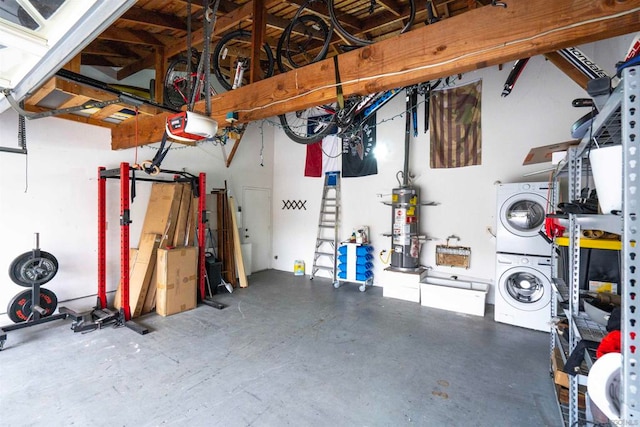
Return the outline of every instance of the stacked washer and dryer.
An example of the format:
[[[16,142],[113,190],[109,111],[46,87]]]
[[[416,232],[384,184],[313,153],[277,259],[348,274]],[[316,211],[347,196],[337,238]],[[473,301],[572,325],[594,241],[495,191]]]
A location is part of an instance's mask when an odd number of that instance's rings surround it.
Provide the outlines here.
[[[551,277],[551,245],[539,232],[544,231],[545,217],[552,190],[547,182],[499,184],[497,191],[496,266],[495,321],[546,332],[550,331],[550,305],[552,293]]]

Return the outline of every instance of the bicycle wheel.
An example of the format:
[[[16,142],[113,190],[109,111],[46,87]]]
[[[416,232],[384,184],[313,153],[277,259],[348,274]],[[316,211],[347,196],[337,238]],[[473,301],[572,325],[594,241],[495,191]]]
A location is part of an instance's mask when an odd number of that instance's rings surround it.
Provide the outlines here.
[[[293,69],[294,67],[289,63],[285,53],[283,52],[284,46],[285,38],[287,38],[287,34],[291,25],[291,22],[283,31],[277,45],[276,50],[275,58],[276,64],[280,73],[284,73]]]
[[[291,65],[295,68],[299,68],[306,65],[319,61],[325,58],[328,51],[330,41],[333,30],[325,23],[323,19],[315,15],[305,15],[297,18],[287,27],[286,34],[283,45],[283,52]]]
[[[327,106],[306,109],[284,114],[279,116],[280,121],[284,131],[287,136],[294,141],[301,144],[310,144],[322,140],[323,137],[337,132],[337,115],[332,107]]]
[[[192,90],[195,86],[196,80],[195,75],[196,67],[193,61],[190,67],[187,66],[187,57],[181,56],[171,62],[167,70],[164,83],[164,103],[169,106],[178,109],[188,103],[189,98],[188,89],[190,83]]]
[[[351,18],[355,18],[362,22],[366,22],[372,19],[391,22],[398,20],[397,16],[386,10],[381,3],[369,0],[360,0],[351,2],[342,7],[337,6],[335,0],[328,0],[328,6],[331,20],[337,31],[350,42],[360,46],[372,44],[374,42],[369,38],[364,38],[365,36],[359,29],[352,26],[353,30],[347,29],[348,28],[339,21],[342,16],[347,16]],[[410,29],[415,18],[415,0],[408,0],[409,15],[402,19],[403,26],[400,32],[403,33]]]
[[[249,77],[251,50],[251,32],[244,30],[237,30],[229,33],[222,37],[216,45],[212,54],[212,67],[217,80],[227,90],[231,90],[233,85],[236,74],[236,69],[240,63],[244,72],[242,80],[240,85],[244,85],[249,83]],[[260,68],[262,72],[261,78],[265,78],[273,75],[274,67],[274,62],[273,53],[266,42],[263,46],[260,61]]]

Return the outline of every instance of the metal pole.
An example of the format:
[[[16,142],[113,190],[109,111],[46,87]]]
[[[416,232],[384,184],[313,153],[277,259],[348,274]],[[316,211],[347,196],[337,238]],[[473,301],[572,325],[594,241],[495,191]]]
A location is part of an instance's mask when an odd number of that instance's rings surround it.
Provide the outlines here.
[[[201,300],[205,300],[205,237],[206,215],[206,173],[199,173],[198,192],[198,271],[198,280]]]
[[[129,258],[130,243],[129,239],[130,209],[129,202],[129,163],[122,162],[120,168],[120,196],[121,210],[120,215],[121,247],[120,261],[121,271],[121,308],[124,314],[124,320],[127,321],[131,319],[129,296],[130,279]]]
[[[105,169],[105,167],[99,167],[98,170],[98,302],[98,308],[103,309],[107,307],[106,288],[106,178],[102,177],[102,173]]]
[[[405,136],[404,155],[403,178],[402,187],[408,187],[409,160],[410,139],[411,119],[411,88],[405,88],[406,96],[406,121]]]

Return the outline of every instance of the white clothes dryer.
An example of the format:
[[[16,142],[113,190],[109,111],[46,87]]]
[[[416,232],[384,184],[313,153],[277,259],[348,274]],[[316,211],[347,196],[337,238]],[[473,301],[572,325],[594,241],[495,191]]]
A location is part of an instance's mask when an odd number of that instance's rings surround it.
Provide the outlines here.
[[[552,287],[550,279],[552,257],[531,256],[523,255],[497,253],[496,261],[495,321],[536,330],[550,332],[550,305],[552,294]]]
[[[497,212],[496,241],[496,252],[532,255],[551,256],[551,245],[539,232],[544,230],[544,226],[548,203],[551,195],[550,185],[545,182],[520,183],[500,184],[497,189]]]

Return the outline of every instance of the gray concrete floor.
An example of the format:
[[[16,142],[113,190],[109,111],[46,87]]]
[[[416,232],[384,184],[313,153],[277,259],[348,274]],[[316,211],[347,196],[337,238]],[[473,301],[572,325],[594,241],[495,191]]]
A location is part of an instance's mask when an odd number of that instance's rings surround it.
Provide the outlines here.
[[[203,305],[194,310],[165,318],[152,314],[139,320],[153,331],[143,337],[126,328],[108,328],[85,334],[71,333],[67,319],[8,333],[5,350],[0,353],[0,426],[286,426],[561,426],[548,366],[548,334],[495,323],[490,312],[483,319],[429,308],[417,304],[382,297],[381,287],[359,292],[357,285],[347,284],[335,290],[328,279],[299,277],[287,272],[269,271],[252,274],[249,287],[230,294],[218,295],[216,299],[230,306],[221,311]]]

